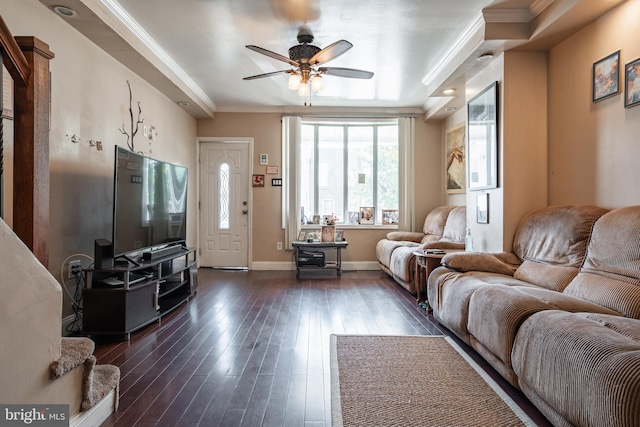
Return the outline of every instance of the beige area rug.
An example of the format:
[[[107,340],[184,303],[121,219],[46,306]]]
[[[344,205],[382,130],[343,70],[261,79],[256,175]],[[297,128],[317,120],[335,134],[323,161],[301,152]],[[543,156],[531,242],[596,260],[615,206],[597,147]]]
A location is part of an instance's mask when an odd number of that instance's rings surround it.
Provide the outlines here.
[[[385,336],[331,335],[331,398],[333,426],[534,426],[535,424],[491,378],[448,337],[422,336]]]

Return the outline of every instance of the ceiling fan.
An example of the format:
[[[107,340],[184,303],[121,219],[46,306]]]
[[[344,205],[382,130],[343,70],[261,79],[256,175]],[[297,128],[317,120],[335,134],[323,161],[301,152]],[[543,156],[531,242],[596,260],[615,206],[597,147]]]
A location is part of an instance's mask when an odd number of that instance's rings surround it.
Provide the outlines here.
[[[311,44],[315,38],[307,26],[302,26],[298,32],[297,39],[299,44],[290,48],[288,58],[282,55],[254,45],[247,45],[246,48],[289,64],[295,68],[246,77],[242,80],[251,80],[285,74],[289,74],[289,89],[298,90],[299,96],[309,96],[310,90],[317,92],[323,89],[322,75],[331,75],[339,77],[362,79],[369,79],[373,77],[373,72],[356,69],[337,67],[321,67],[321,65],[343,54],[354,45],[345,40],[340,40],[322,49]]]

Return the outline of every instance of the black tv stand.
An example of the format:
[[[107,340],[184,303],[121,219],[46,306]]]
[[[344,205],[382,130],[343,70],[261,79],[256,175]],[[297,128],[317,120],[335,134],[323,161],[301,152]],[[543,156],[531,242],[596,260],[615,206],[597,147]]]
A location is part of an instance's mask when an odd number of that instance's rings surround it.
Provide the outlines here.
[[[134,265],[135,266],[140,266],[140,263],[134,260],[126,255],[120,255],[115,257],[114,258],[114,263],[118,264],[117,263],[118,260],[121,259],[125,260],[126,262]]]
[[[195,248],[189,248],[176,244],[177,252],[151,260],[134,261],[127,257],[122,257],[131,263],[117,264],[112,267],[85,270],[85,287],[83,291],[83,332],[88,335],[119,335],[128,340],[131,333],[160,319],[167,314],[195,296],[197,289],[197,252]]]

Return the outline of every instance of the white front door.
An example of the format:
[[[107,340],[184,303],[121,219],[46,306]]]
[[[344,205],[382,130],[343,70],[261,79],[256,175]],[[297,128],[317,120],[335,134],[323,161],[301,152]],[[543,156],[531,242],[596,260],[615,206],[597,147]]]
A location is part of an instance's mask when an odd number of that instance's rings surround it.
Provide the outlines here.
[[[216,142],[201,142],[200,147],[200,240],[201,248],[199,260],[202,267],[233,268],[248,268],[250,198],[249,200],[249,181],[250,167],[249,162],[250,140],[237,141],[230,141],[221,140]]]

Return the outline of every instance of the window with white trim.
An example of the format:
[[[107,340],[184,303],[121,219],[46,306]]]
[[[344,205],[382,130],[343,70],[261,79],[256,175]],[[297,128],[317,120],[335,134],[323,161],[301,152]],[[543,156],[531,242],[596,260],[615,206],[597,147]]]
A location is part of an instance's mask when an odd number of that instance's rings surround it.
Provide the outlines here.
[[[303,119],[301,123],[299,161],[299,205],[304,214],[303,222],[313,222],[313,215],[319,215],[322,221],[324,216],[336,215],[340,224],[352,224],[363,207],[375,207],[375,224],[382,224],[382,210],[399,210],[399,165],[400,161],[398,119],[387,119],[372,121],[349,121],[311,120]]]

